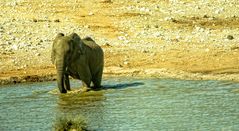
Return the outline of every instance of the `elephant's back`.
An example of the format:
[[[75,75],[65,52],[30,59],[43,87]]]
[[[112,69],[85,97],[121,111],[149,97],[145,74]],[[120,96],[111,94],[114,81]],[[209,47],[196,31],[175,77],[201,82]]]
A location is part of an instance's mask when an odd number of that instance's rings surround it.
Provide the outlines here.
[[[87,37],[83,39],[82,40],[83,44],[89,48],[91,49],[89,50],[85,50],[90,52],[87,53],[93,55],[90,57],[96,57],[98,59],[102,59],[103,61],[103,56],[104,54],[102,48],[97,44],[95,42],[92,38],[88,37]]]
[[[92,49],[95,49],[102,48],[97,44],[96,43],[91,37],[84,37],[86,38],[82,39],[83,44],[87,46]]]
[[[88,61],[90,68],[92,72],[96,72],[102,69],[104,64],[104,54],[102,48],[97,44],[96,44],[94,40],[91,39],[93,38],[87,37],[83,39],[82,40],[83,44],[87,46],[90,49],[86,49],[86,53],[89,61]]]

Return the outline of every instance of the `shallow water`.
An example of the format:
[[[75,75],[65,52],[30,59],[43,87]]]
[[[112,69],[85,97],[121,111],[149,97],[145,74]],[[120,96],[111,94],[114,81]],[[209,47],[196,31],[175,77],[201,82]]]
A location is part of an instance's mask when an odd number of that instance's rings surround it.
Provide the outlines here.
[[[100,131],[125,131],[134,130],[141,131],[148,130],[152,131],[161,130],[235,130],[239,129],[239,83],[226,82],[220,81],[191,81],[167,79],[147,79],[125,78],[110,78],[102,82],[106,88],[99,91],[93,91],[81,94],[54,95],[48,92],[56,88],[56,82],[52,82],[25,84],[20,84],[8,86],[1,86],[0,91],[0,131],[11,130],[51,130],[57,117],[63,115],[79,115],[85,117],[89,129]],[[79,81],[71,81],[72,88],[79,86]]]

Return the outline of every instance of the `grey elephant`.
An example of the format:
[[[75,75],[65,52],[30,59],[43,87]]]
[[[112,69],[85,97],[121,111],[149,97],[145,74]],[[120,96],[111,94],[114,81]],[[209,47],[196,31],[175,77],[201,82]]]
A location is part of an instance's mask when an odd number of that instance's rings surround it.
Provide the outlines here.
[[[101,87],[101,83],[104,64],[104,54],[102,48],[98,45],[95,42],[92,38],[88,37],[81,39],[80,36],[75,33],[70,34],[69,36],[65,36],[63,33],[59,33],[56,37],[53,42],[51,57],[51,59],[52,63],[56,66],[57,74],[57,84],[59,89],[61,93],[67,93],[67,90],[71,90],[70,89],[69,75],[76,79],[80,79],[82,81],[83,85],[87,90],[93,88],[99,88]],[[91,82],[93,82],[94,87],[90,87]]]

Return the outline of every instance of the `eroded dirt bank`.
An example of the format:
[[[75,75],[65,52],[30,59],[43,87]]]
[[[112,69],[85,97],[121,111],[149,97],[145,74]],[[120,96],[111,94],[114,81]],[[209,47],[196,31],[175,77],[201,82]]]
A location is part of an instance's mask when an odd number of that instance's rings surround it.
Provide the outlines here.
[[[223,1],[215,1],[211,0],[207,2],[203,0],[196,1],[188,0],[110,0],[64,0],[60,2],[56,0],[44,0],[40,1],[20,0],[4,0],[0,2],[1,13],[0,11],[0,83],[5,84],[32,81],[39,81],[54,80],[56,72],[50,60],[50,54],[52,41],[57,33],[61,32],[67,34],[74,32],[78,33],[81,37],[90,36],[104,49],[105,55],[105,64],[104,77],[111,76],[157,77],[161,77],[185,79],[206,79],[239,81],[239,32],[239,3],[237,0]]]

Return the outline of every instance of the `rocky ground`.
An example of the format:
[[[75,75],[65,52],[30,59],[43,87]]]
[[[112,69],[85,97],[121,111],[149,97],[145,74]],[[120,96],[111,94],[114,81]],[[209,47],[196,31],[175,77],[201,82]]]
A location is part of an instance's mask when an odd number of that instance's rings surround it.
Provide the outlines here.
[[[74,32],[78,33],[81,37],[90,36],[104,49],[105,55],[105,64],[104,77],[111,76],[157,77],[187,79],[199,79],[228,80],[239,81],[239,2],[236,0],[199,0],[195,1],[191,0],[92,0],[85,1],[81,0],[43,0],[39,1],[21,0],[1,0],[0,7],[0,83],[5,84],[32,81],[37,81],[54,80],[56,72],[50,60],[50,54],[52,42],[57,33],[61,32],[67,34]]]

